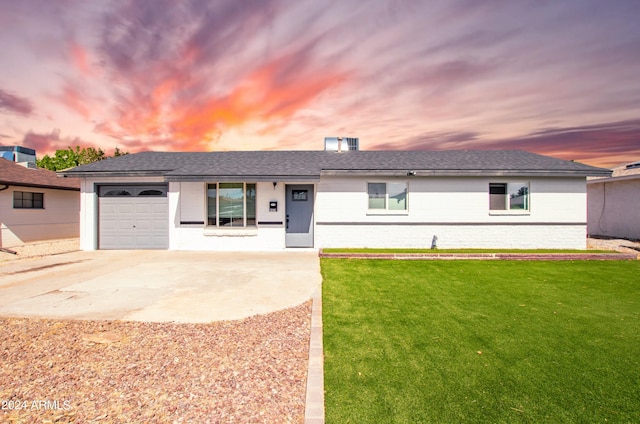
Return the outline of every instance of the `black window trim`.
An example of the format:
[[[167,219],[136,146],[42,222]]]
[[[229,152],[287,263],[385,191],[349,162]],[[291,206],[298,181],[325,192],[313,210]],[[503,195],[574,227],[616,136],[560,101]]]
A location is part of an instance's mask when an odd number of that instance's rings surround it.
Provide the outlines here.
[[[18,190],[13,191],[13,209],[32,209],[41,210],[45,209],[44,204],[44,192],[34,192]],[[20,202],[20,206],[17,205],[17,201],[16,196],[19,192],[21,195],[19,200]],[[28,194],[27,193],[32,195],[32,199],[24,199],[24,194]],[[31,206],[24,206],[25,200],[31,200]],[[39,200],[34,199],[38,194]]]

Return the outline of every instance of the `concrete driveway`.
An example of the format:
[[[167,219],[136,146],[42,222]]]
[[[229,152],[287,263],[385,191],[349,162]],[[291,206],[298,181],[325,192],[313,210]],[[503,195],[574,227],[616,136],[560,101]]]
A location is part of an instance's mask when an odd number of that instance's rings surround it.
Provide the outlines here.
[[[321,283],[318,254],[314,251],[263,252],[256,253],[238,252],[212,252],[146,251],[109,251],[75,252],[0,264],[0,317],[23,317],[124,320],[158,322],[186,322],[197,323],[237,319],[257,314],[263,314],[298,305],[310,299]]]

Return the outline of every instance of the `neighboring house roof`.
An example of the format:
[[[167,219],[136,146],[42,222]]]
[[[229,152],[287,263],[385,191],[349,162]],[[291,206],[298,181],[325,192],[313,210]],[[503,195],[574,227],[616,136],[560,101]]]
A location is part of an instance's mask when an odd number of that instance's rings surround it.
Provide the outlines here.
[[[612,169],[613,173],[612,172],[612,177],[616,177],[632,175],[640,175],[640,161],[630,163],[626,164],[616,167]]]
[[[80,187],[80,182],[74,179],[60,178],[55,172],[44,169],[36,168],[28,168],[14,162],[4,159],[0,159],[0,185],[20,186],[69,190],[75,190],[79,191]]]
[[[322,175],[332,174],[383,175],[407,175],[411,170],[418,176],[597,176],[608,176],[612,171],[523,151],[486,151],[348,151],[344,152],[322,151],[245,151],[223,152],[146,152],[111,158],[67,170],[59,173],[66,176],[90,177],[107,176],[138,176],[161,175],[168,181],[193,181],[214,178],[221,180],[242,178],[260,181],[283,179],[317,179]]]
[[[595,178],[590,178],[587,183],[593,184],[607,182],[619,181],[626,180],[631,180],[640,179],[640,161],[636,161],[631,163],[625,164],[612,168],[612,173],[610,178],[603,177]]]

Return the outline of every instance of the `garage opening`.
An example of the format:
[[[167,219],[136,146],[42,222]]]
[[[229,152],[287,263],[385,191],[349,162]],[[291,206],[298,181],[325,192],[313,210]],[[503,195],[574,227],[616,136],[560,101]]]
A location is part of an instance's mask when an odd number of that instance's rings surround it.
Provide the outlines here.
[[[99,249],[167,249],[169,245],[169,210],[166,184],[147,184],[143,185],[98,185],[99,207],[99,222],[98,245]]]

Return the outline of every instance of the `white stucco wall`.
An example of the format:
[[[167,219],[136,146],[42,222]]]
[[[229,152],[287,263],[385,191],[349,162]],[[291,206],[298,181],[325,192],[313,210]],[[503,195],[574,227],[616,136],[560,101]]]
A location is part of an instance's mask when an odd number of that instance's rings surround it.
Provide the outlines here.
[[[328,177],[323,179],[318,186],[316,210],[316,246],[321,247],[430,247],[434,235],[438,238],[437,245],[441,248],[501,248],[573,248],[584,249],[586,245],[586,187],[584,178],[446,178],[442,177],[422,178],[398,178],[397,181],[407,181],[409,189],[408,209],[407,213],[368,212],[367,182],[394,181],[390,178],[385,179],[356,177],[348,178]],[[489,211],[488,187],[490,182],[517,182],[528,182],[530,189],[530,212],[497,212]]]
[[[6,190],[0,191],[0,247],[7,247],[19,246],[25,243],[57,239],[78,237],[79,231],[80,195],[79,191],[50,189],[31,187],[9,186]],[[13,209],[13,191],[43,193],[44,209]]]
[[[589,181],[587,185],[588,203],[588,234],[593,235],[627,238],[640,239],[640,175],[635,176],[612,178]]]

